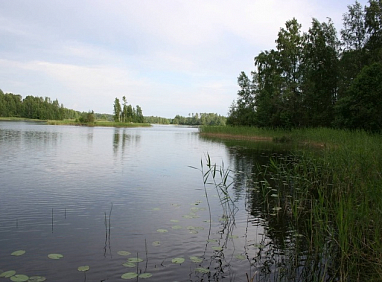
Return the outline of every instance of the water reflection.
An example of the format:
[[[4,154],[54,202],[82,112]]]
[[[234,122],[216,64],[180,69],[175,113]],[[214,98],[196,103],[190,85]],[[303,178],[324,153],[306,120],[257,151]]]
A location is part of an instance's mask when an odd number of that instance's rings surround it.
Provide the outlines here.
[[[335,275],[328,266],[331,260],[329,255],[325,253],[325,246],[319,246],[317,250],[312,249],[311,232],[307,223],[310,219],[309,207],[304,206],[308,203],[297,202],[302,197],[296,197],[300,192],[298,182],[283,175],[279,170],[272,171],[271,160],[278,160],[291,167],[299,161],[292,157],[288,148],[277,144],[262,142],[241,142],[216,140],[216,142],[224,143],[227,147],[232,171],[232,198],[236,203],[243,199],[246,203],[245,207],[248,214],[248,224],[261,229],[252,238],[247,233],[247,253],[250,264],[250,270],[248,278],[253,278],[253,281],[311,281],[317,279],[321,281],[331,281]],[[255,253],[251,252],[253,248],[257,249]]]
[[[113,140],[113,150],[115,159],[118,156],[123,157],[123,154],[124,156],[126,150],[130,148],[138,147],[140,142],[141,138],[140,134],[130,131],[132,130],[116,128],[114,129]]]

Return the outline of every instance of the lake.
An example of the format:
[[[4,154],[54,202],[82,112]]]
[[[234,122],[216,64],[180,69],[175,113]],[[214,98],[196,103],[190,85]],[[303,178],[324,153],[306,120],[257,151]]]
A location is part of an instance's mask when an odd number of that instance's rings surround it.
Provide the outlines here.
[[[199,136],[197,128],[155,125],[149,128],[117,128],[62,126],[50,126],[43,123],[0,121],[0,273],[12,270],[28,276],[43,276],[49,281],[125,281],[121,276],[130,272],[133,281],[247,281],[246,273],[256,281],[287,281],[292,277],[298,281],[301,275],[306,251],[301,243],[297,251],[296,244],[303,236],[289,226],[287,217],[277,216],[277,209],[270,213],[264,208],[264,204],[257,192],[253,176],[259,167],[264,166],[272,155],[288,154],[282,147],[269,146],[265,143],[249,146],[243,141],[222,142]],[[212,164],[224,165],[224,172],[230,173],[225,187],[216,175],[214,184],[208,184],[214,180],[211,174],[205,186],[202,170],[207,171],[206,161],[209,156]],[[82,266],[90,266],[87,272],[77,270]],[[10,255],[17,250],[26,251],[21,255]],[[228,194],[223,193],[229,183]],[[58,254],[62,256],[48,258],[53,254]]]

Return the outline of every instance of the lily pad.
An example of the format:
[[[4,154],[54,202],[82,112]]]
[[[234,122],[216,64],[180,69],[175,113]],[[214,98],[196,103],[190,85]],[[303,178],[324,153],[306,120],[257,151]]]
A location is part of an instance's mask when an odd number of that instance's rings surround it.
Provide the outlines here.
[[[134,263],[138,263],[143,261],[143,259],[139,258],[130,258],[129,257],[128,262]]]
[[[162,233],[166,233],[169,231],[166,229],[157,229],[157,232]]]
[[[136,267],[136,264],[132,262],[126,262],[122,264],[123,266],[131,268]]]
[[[185,260],[184,258],[173,258],[172,261],[172,263],[178,264],[182,264]]]
[[[235,256],[237,259],[242,260],[246,260],[246,256],[242,254],[239,254]]]
[[[125,273],[122,275],[121,276],[122,279],[133,279],[137,277],[138,275],[137,273],[131,272],[127,272],[129,273]]]
[[[159,208],[154,208],[151,210],[155,211],[159,211],[161,209]]]
[[[138,276],[138,277],[143,279],[152,277],[152,274],[150,273],[143,273]]]
[[[30,278],[29,276],[28,282],[42,282],[46,281],[46,277],[42,276],[31,276]]]
[[[24,254],[25,254],[26,251],[24,250],[17,250],[19,251],[15,251],[10,255],[16,256],[20,256]]]
[[[130,252],[126,251],[118,251],[117,254],[123,256],[127,256],[131,254]]]
[[[155,246],[160,246],[161,244],[161,242],[159,241],[156,241],[152,242],[152,245]]]
[[[16,271],[12,270],[8,270],[10,271],[6,271],[0,274],[0,277],[8,278],[16,274]]]
[[[88,266],[80,266],[79,268],[78,266],[78,271],[84,272],[89,270],[91,268]]]
[[[56,260],[63,258],[63,255],[61,254],[50,254],[49,253],[48,258]]]
[[[196,263],[200,263],[204,260],[203,259],[196,256],[191,256],[190,259],[192,262]]]
[[[21,274],[17,274],[15,275],[10,277],[10,280],[17,282],[21,282],[28,281],[29,277],[25,275]]]
[[[198,268],[196,268],[195,271],[201,273],[205,274],[210,272],[209,269],[200,267]]]
[[[176,226],[172,226],[172,229],[182,229],[182,226],[178,225],[174,225]]]
[[[173,219],[171,219],[170,222],[177,223],[179,222],[179,220]]]
[[[193,234],[197,234],[199,232],[196,230],[190,230],[189,233]]]
[[[218,246],[213,246],[212,249],[216,251],[221,251],[224,249],[222,247]]]

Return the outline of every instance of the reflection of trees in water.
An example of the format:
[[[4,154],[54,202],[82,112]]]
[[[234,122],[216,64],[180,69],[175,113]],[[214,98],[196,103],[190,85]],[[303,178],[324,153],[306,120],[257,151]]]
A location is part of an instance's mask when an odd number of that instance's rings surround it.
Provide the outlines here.
[[[130,131],[126,129],[122,129],[116,128],[114,129],[113,142],[113,147],[114,155],[117,156],[120,152],[122,157],[123,156],[126,150],[131,147],[137,147],[140,142],[141,135],[140,137],[140,135]]]
[[[322,253],[326,246],[320,246],[315,253],[312,249],[311,234],[309,228],[310,210],[305,208],[302,204],[296,204],[301,197],[295,197],[299,188],[295,181],[276,171],[271,171],[270,164],[270,159],[288,160],[288,152],[271,148],[265,151],[262,144],[262,149],[257,149],[233,146],[228,147],[230,162],[233,166],[233,190],[235,201],[246,195],[246,207],[249,214],[248,225],[264,227],[264,235],[259,242],[255,242],[253,246],[257,249],[256,255],[249,258],[254,272],[254,281],[307,281],[318,279],[323,281],[330,280],[327,267],[330,259]],[[292,209],[300,209],[297,216]],[[293,165],[294,160],[290,159],[287,163]]]

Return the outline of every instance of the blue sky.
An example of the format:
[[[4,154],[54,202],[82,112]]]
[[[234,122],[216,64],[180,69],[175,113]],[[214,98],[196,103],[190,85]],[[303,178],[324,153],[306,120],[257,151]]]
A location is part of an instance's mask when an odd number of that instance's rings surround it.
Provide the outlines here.
[[[172,118],[177,114],[186,116],[190,113],[210,112],[226,115],[237,94],[237,77],[241,71],[249,72],[254,69],[253,58],[262,51],[274,48],[278,32],[285,22],[295,17],[306,32],[313,17],[325,22],[328,16],[334,21],[338,32],[342,26],[342,16],[355,1],[308,0],[127,0],[2,0],[0,4],[0,88],[5,92],[54,98],[66,107],[80,111],[93,110],[100,113],[112,113],[114,98],[125,96],[129,104],[142,106],[143,114]],[[366,5],[367,1],[361,0],[361,4]]]

